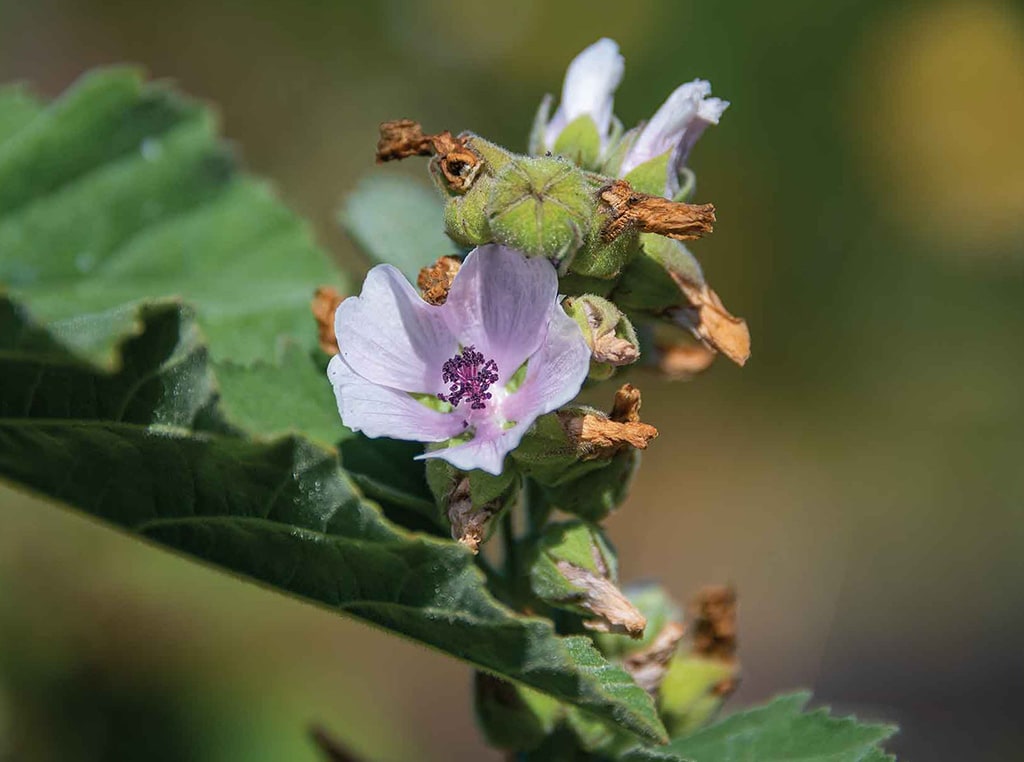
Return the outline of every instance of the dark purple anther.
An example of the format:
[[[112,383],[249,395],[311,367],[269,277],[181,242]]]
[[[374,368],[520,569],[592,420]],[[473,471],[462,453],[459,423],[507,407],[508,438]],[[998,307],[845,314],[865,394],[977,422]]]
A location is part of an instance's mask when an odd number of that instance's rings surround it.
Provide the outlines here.
[[[464,400],[469,401],[471,409],[480,410],[485,408],[485,401],[493,396],[486,390],[498,380],[498,368],[494,360],[487,359],[471,345],[445,362],[442,369],[444,382],[450,384],[448,395],[438,393],[438,398],[456,407]]]

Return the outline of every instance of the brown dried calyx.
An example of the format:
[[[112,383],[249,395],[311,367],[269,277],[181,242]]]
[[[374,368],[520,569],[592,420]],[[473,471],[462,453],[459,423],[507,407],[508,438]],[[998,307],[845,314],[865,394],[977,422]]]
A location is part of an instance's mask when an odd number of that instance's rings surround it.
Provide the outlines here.
[[[729,662],[735,662],[737,649],[737,596],[734,587],[725,585],[715,585],[703,588],[692,601],[689,608],[689,614],[692,624],[693,654]]]
[[[719,661],[734,666],[733,675],[714,686],[713,693],[723,698],[732,693],[739,684],[737,649],[737,594],[732,586],[716,585],[703,588],[691,602],[688,613],[692,623],[692,653],[696,656]]]
[[[750,332],[744,319],[732,316],[724,306],[716,293],[706,284],[696,285],[675,272],[670,273],[691,306],[678,310],[675,317],[678,322],[691,330],[696,337],[741,366],[750,358]]]
[[[461,262],[458,258],[450,256],[442,256],[434,264],[421,269],[418,276],[417,283],[426,302],[435,305],[441,305],[445,303],[452,283],[461,266]]]
[[[496,500],[481,506],[474,506],[471,494],[469,477],[463,477],[457,481],[446,499],[448,519],[451,525],[451,534],[452,538],[469,549],[473,554],[477,554],[481,545],[486,538],[489,525],[494,516],[500,511],[502,501]]]
[[[625,596],[615,583],[610,580],[608,570],[599,552],[595,550],[594,557],[598,564],[598,574],[564,560],[557,562],[556,566],[565,579],[580,592],[577,604],[597,617],[582,624],[590,630],[609,633],[626,634],[635,639],[642,637],[646,624],[646,619]]]
[[[704,371],[712,364],[717,352],[704,344],[689,340],[688,344],[681,342],[668,344],[658,344],[658,369],[671,380],[681,380],[689,378]]]
[[[611,241],[627,230],[633,229],[643,232],[654,233],[678,240],[693,240],[712,232],[715,219],[715,210],[712,204],[696,205],[673,201],[634,190],[630,184],[623,180],[616,180],[599,191],[599,198],[607,205],[610,218],[602,230],[602,238],[606,241]]]
[[[651,695],[656,695],[670,663],[685,632],[685,625],[675,622],[668,622],[655,637],[651,644],[642,650],[626,657],[623,662],[623,667],[634,679],[642,687]]]
[[[581,416],[568,413],[559,414],[568,436],[575,444],[581,460],[607,459],[627,447],[646,449],[650,441],[658,435],[656,427],[640,422],[639,415],[641,396],[639,390],[629,384],[625,384],[616,392],[615,401],[611,412],[607,417],[590,412]]]
[[[339,349],[335,332],[335,312],[344,298],[337,290],[329,286],[321,286],[315,292],[311,304],[311,310],[318,326],[319,345],[324,352],[330,355],[336,355]]]
[[[482,165],[482,158],[469,148],[464,137],[454,137],[449,130],[433,135],[424,134],[420,123],[407,119],[385,121],[380,124],[380,137],[377,144],[376,157],[377,163],[403,159],[413,156],[426,156],[435,155],[440,169],[450,186],[456,190],[467,190]]]

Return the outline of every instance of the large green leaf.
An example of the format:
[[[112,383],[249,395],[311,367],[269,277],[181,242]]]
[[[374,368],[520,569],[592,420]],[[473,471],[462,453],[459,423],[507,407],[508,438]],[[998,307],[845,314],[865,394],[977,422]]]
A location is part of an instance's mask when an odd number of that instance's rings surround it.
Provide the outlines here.
[[[894,758],[883,751],[878,745],[897,730],[891,725],[862,723],[851,717],[839,718],[829,715],[827,708],[804,713],[804,708],[810,697],[806,692],[777,698],[766,705],[735,714],[698,732],[673,740],[668,746],[633,750],[621,757],[624,762],[782,762],[894,762]]]
[[[119,370],[111,374],[85,365],[6,298],[0,300],[0,475],[153,540],[428,644],[480,667],[582,707],[646,737],[657,740],[664,733],[648,696],[622,670],[603,659],[586,637],[558,637],[547,620],[517,615],[491,598],[470,553],[452,541],[411,533],[388,522],[340,468],[336,452],[298,437],[253,440],[189,428],[198,424],[216,424],[222,414],[214,408],[217,387],[189,310],[171,301],[134,307],[138,333],[117,344]]]
[[[349,198],[340,215],[340,222],[375,263],[391,263],[397,267],[414,283],[421,268],[432,263],[441,256],[459,252],[458,248],[444,233],[442,202],[438,193],[423,184],[400,177],[373,176],[363,180]]]
[[[161,84],[145,83],[133,69],[113,69],[89,74],[60,99],[44,107],[19,87],[0,88],[0,284],[48,324],[49,329],[80,358],[115,368],[118,343],[142,329],[130,304],[146,297],[178,295],[193,306],[210,350],[220,364],[221,397],[230,424],[265,436],[298,431],[330,445],[351,434],[340,423],[316,345],[316,331],[308,304],[317,285],[340,284],[340,276],[313,242],[306,225],[275,199],[267,186],[238,171],[234,158],[218,139],[212,113]]]

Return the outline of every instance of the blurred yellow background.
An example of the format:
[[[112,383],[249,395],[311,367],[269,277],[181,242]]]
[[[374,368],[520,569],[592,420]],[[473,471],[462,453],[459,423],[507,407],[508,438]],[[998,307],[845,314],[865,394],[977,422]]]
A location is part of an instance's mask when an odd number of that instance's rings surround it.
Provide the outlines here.
[[[378,121],[414,117],[430,130],[469,129],[521,150],[540,97],[559,91],[566,62],[600,35],[618,39],[628,64],[615,109],[627,126],[649,116],[676,84],[700,76],[733,105],[692,154],[700,201],[717,204],[717,232],[692,247],[723,300],[752,326],[753,358],[742,371],[723,360],[688,384],[641,378],[645,418],[660,428],[627,505],[609,522],[625,581],[658,578],[683,601],[705,582],[732,581],[740,589],[743,684],[730,706],[742,706],[798,686],[812,687],[819,702],[904,725],[892,749],[916,760],[1007,760],[1019,754],[1024,584],[1024,8],[1002,0],[709,2],[482,2],[178,0],[175,4],[92,0],[0,0],[0,81],[23,80],[53,97],[91,65],[133,61],[220,107],[226,132],[253,171],[273,179],[285,201],[313,221],[320,241],[356,276],[368,266],[333,221],[342,198],[368,172],[397,173],[426,181],[424,165],[376,168],[372,159]],[[58,511],[0,487],[0,760],[18,743],[37,760],[129,759],[140,738],[157,744],[148,760],[317,760],[306,728],[321,723],[370,760],[498,760],[474,727],[467,665],[152,548],[78,515]],[[590,398],[611,400],[611,386]]]

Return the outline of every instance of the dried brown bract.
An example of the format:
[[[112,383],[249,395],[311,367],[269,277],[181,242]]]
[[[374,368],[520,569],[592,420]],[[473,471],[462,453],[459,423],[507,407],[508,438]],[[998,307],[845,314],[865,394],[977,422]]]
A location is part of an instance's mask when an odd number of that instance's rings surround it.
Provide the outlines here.
[[[593,413],[581,415],[561,414],[562,423],[569,438],[573,441],[582,460],[608,459],[626,447],[646,449],[650,441],[658,435],[656,427],[639,421],[640,393],[633,385],[625,384],[617,392],[612,412],[609,416]]]
[[[345,298],[335,289],[329,286],[322,286],[317,289],[311,302],[311,310],[318,326],[318,336],[321,349],[330,356],[338,353],[338,345],[335,330],[335,313],[338,306]]]
[[[447,515],[451,525],[451,537],[469,549],[473,554],[477,554],[481,545],[486,538],[490,522],[501,508],[501,501],[497,500],[482,506],[474,506],[471,495],[469,477],[463,477],[457,481],[447,499]]]
[[[636,191],[625,180],[616,180],[600,191],[600,198],[609,208],[610,218],[602,231],[604,241],[612,240],[628,229],[654,233],[678,240],[693,240],[712,232],[715,219],[715,210],[712,204],[697,205],[671,201],[667,199]]]
[[[382,122],[379,127],[380,135],[377,146],[376,157],[376,162],[380,163],[407,158],[411,156],[429,156],[433,154],[433,136],[424,135],[420,124],[412,120],[405,119]]]
[[[744,365],[750,355],[750,334],[745,320],[731,315],[713,290],[705,284],[696,285],[675,273],[670,273],[689,302],[691,306],[682,310],[676,315],[677,321],[689,328],[695,335],[739,365]]]
[[[401,119],[380,123],[380,137],[377,144],[376,157],[377,163],[403,159],[413,156],[435,156],[440,170],[451,187],[456,190],[463,191],[468,189],[482,164],[481,157],[468,147],[464,137],[455,137],[448,130],[434,135],[424,135],[421,125],[413,120]]]
[[[656,695],[670,663],[685,632],[684,624],[669,621],[660,631],[648,647],[624,658],[623,667],[639,685],[652,695]]]
[[[691,339],[690,343],[663,344],[658,346],[659,353],[658,366],[659,370],[670,379],[677,380],[687,379],[707,369],[713,363],[717,351],[701,343],[694,343]]]
[[[581,591],[578,604],[596,616],[596,619],[584,622],[584,626],[591,630],[610,633],[627,634],[634,639],[642,637],[646,624],[646,619],[629,601],[621,591],[607,576],[607,572],[598,574],[566,561],[558,561],[557,568],[569,583]]]
[[[461,267],[461,263],[458,258],[449,256],[442,256],[434,264],[421,269],[418,276],[417,284],[421,291],[424,300],[433,305],[440,305],[445,303],[454,278]]]
[[[693,652],[698,655],[730,662],[735,661],[737,648],[737,598],[735,589],[730,586],[716,585],[703,588],[690,604],[689,614],[692,622]]]

